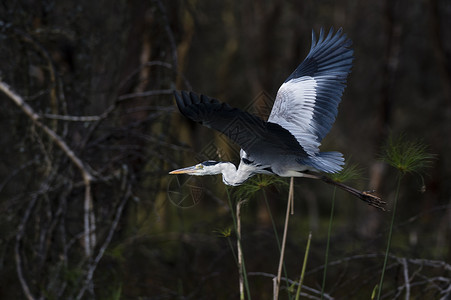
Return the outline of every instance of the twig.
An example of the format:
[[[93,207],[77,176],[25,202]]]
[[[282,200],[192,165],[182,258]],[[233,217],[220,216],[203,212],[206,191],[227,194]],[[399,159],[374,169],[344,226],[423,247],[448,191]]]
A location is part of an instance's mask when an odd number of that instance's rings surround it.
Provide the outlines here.
[[[50,94],[49,93],[52,112],[56,113],[58,109],[58,102],[61,102],[64,112],[68,106],[66,104],[61,81],[57,76],[56,68],[54,63],[49,52],[37,41],[31,36],[27,33],[17,28],[13,28],[12,31],[14,34],[19,35],[22,39],[24,41],[31,44],[43,58],[47,61],[48,65],[49,75],[51,83]],[[57,123],[55,121],[53,124],[54,130],[56,130]]]
[[[119,85],[119,89],[123,87],[127,82],[137,74],[140,73],[143,68],[155,66],[161,66],[170,69],[174,68],[172,66],[172,65],[166,62],[162,61],[150,61],[139,66],[133,71],[123,80],[121,82]]]
[[[243,257],[241,241],[241,224],[240,211],[242,203],[242,201],[238,201],[236,206],[237,228],[237,247],[238,255],[239,277],[239,281],[240,299],[244,300],[245,299],[244,294],[244,287],[243,266]]]
[[[447,271],[451,271],[451,265],[446,263],[445,261],[441,261],[424,259],[408,259],[409,263],[416,264],[421,266],[425,265],[431,267],[438,268],[442,268]],[[394,257],[396,256],[391,256]]]
[[[20,166],[15,170],[14,170],[0,182],[0,193],[6,185],[12,178],[25,169],[34,164],[38,161],[37,159],[33,159],[25,163]]]
[[[268,273],[264,272],[249,272],[248,275],[251,276],[261,276],[270,278],[275,279],[277,278],[275,274]],[[320,291],[307,286],[303,285],[303,289],[307,290],[308,291],[317,295],[320,295]],[[281,277],[281,280],[288,282],[288,284],[292,285],[296,285],[300,284],[298,282],[291,279],[285,277]],[[311,295],[301,292],[301,295],[310,299],[319,299],[321,298]],[[326,299],[332,299],[334,298],[327,294],[323,294]]]
[[[294,195],[294,185],[292,181],[293,181],[293,178],[291,178],[289,190],[289,195]],[[294,215],[294,202],[292,198],[291,203],[291,215]]]
[[[406,258],[402,258],[401,261],[401,262],[403,266],[403,272],[405,283],[405,288],[406,290],[405,295],[405,299],[408,300],[410,299],[410,281],[408,271],[408,264]]]
[[[423,285],[431,285],[432,287],[426,287],[424,291],[431,289],[435,287],[440,294],[450,293],[451,289],[451,283],[449,278],[441,277],[442,276],[428,278],[424,276],[421,276],[424,280],[417,281],[409,283],[411,287],[415,287]],[[398,293],[394,295],[394,291],[386,293],[383,298],[396,299],[399,297],[400,293],[405,287],[405,285],[401,286],[397,288]],[[440,283],[448,284],[448,288],[445,290],[441,289],[440,285],[436,283],[435,282],[435,281],[442,282]],[[449,298],[445,297],[443,299],[443,297],[439,299],[442,300],[449,300]]]
[[[17,235],[16,234],[15,252],[16,268],[21,286],[24,293],[28,300],[35,299],[35,298],[32,294],[23,273],[22,264],[22,260],[20,252],[20,246],[24,233],[26,224],[33,208],[35,206],[38,196],[36,193],[32,198],[25,212],[21,222],[19,225]]]
[[[281,252],[281,245],[275,222],[273,217],[271,211],[265,190],[263,190],[263,194],[267,210],[268,213],[271,221],[274,233],[276,240],[277,246],[280,254]],[[286,267],[284,262],[283,264],[283,269],[285,277],[288,277]],[[275,277],[274,279],[274,285],[276,282]],[[287,284],[287,288],[289,288],[288,283]]]
[[[449,297],[451,294],[451,284],[450,284],[447,289],[441,292],[442,295],[443,293],[443,297],[440,298],[440,300],[445,300],[450,299]]]
[[[169,25],[170,24],[167,15],[166,9],[163,4],[160,0],[153,0],[156,1],[161,12],[161,16],[164,22],[164,27],[168,37],[171,48],[173,65],[173,69],[175,74],[177,73],[178,65],[178,61],[177,48],[174,36],[171,29]]]
[[[79,122],[90,122],[97,121],[101,119],[101,116],[74,116],[64,115],[46,114],[42,114],[41,116],[49,119],[53,119],[66,121]]]
[[[123,211],[124,206],[131,195],[131,187],[127,183],[126,191],[116,211],[116,214],[108,233],[107,237],[106,237],[104,242],[100,248],[98,253],[91,264],[87,271],[86,280],[85,278],[85,283],[78,294],[76,299],[81,299],[92,281],[93,276],[98,264],[103,256],[111,241],[118,224]]]
[[[95,129],[107,118],[108,118],[111,113],[124,101],[138,97],[142,97],[172,94],[174,90],[168,89],[165,90],[154,90],[137,93],[124,94],[120,96],[108,107],[98,116],[91,116],[94,118],[89,121],[94,122],[89,126],[88,131],[84,138],[79,145],[80,149],[86,148],[85,147],[92,135]],[[149,115],[145,120],[149,119]]]
[[[344,263],[348,263],[350,261],[360,259],[377,258],[383,255],[381,254],[372,253],[370,254],[360,254],[348,257],[343,258],[338,260],[333,261],[328,264],[328,266],[332,266],[339,265]],[[308,273],[306,274],[312,274],[317,272],[323,270],[325,266],[323,265],[306,272]]]
[[[172,95],[173,93],[173,89],[165,89],[161,90],[153,90],[141,92],[131,93],[122,95],[118,97],[118,100],[121,101],[133,98],[144,97],[160,95]]]
[[[238,251],[242,251],[241,242],[241,227],[239,231],[238,229],[238,225],[239,214],[238,212],[236,216],[234,212],[231,199],[229,189],[226,188],[226,191],[229,205],[231,212],[231,214],[233,221],[234,228],[237,236],[237,245]],[[245,267],[244,256],[241,256],[241,264],[242,265],[238,264],[239,271],[240,273],[242,269],[242,271],[244,282],[244,283],[248,297],[249,300],[251,299],[250,291],[248,282],[246,269]],[[238,257],[240,257],[240,254],[238,254]],[[242,202],[244,201],[240,201],[238,202]]]
[[[23,99],[23,98],[16,93],[4,82],[0,81],[0,90],[4,92],[15,104],[19,106],[22,110],[31,120],[35,125],[43,130],[49,137],[66,155],[79,170],[82,176],[85,187],[84,214],[85,237],[85,255],[89,258],[92,254],[92,250],[95,245],[95,233],[92,229],[94,224],[92,224],[94,218],[94,214],[92,208],[92,204],[91,183],[93,179],[93,176],[81,160],[56,132],[41,122],[39,116]]]
[[[277,300],[280,288],[280,284],[282,269],[284,258],[284,254],[285,250],[286,242],[288,227],[289,216],[290,214],[291,203],[293,200],[294,195],[293,191],[294,179],[295,178],[291,177],[290,184],[287,207],[283,236],[282,243],[280,258],[279,260],[278,273],[273,296],[275,300]]]

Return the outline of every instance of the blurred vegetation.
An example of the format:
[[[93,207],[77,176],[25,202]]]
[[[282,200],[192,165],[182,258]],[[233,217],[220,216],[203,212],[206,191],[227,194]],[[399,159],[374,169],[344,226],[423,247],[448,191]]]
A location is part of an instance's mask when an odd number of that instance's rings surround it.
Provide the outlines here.
[[[322,150],[339,150],[362,170],[362,176],[350,182],[360,189],[373,189],[391,205],[396,192],[397,172],[379,160],[381,148],[389,142],[389,133],[403,133],[406,141],[421,140],[435,156],[423,177],[405,176],[402,181],[382,295],[389,299],[410,295],[411,299],[448,299],[451,291],[451,155],[451,7],[447,0],[405,1],[227,1],[8,1],[0,2],[0,81],[9,85],[39,117],[39,124],[5,94],[0,91],[0,158],[0,299],[238,299],[238,270],[230,244],[236,244],[226,189],[220,177],[196,178],[169,176],[168,171],[209,159],[238,160],[238,148],[219,134],[183,118],[177,111],[172,96],[172,89],[192,89],[265,117],[279,86],[309,52],[312,30],[340,26],[353,41],[355,61],[334,127],[322,144]],[[338,299],[369,299],[381,275],[390,217],[337,190],[325,294]],[[232,201],[251,198],[241,210],[241,236],[251,296],[255,299],[272,299],[272,277],[277,271],[279,251],[272,220],[281,233],[288,191],[288,179],[256,177],[243,189],[231,188]],[[333,187],[307,179],[295,179],[295,214],[290,220],[285,263],[290,286],[298,282],[308,234],[312,230],[310,251],[301,292],[319,298],[329,218]],[[287,299],[287,288],[283,283],[280,299]],[[61,141],[72,150],[73,157],[61,147]],[[57,134],[52,139],[42,126]],[[74,157],[84,163],[77,167]],[[82,173],[93,175],[88,181]]]

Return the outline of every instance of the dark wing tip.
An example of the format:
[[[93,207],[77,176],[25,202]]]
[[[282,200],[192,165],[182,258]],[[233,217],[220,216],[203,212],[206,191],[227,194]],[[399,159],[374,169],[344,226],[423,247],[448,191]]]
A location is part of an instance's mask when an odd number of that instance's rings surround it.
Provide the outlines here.
[[[184,104],[182,99],[178,92],[175,89],[173,92],[174,97],[176,101],[176,103],[180,111],[182,111],[184,107]]]
[[[306,58],[285,81],[286,82],[292,79],[304,76],[310,76],[335,75],[340,78],[345,78],[350,73],[353,57],[352,42],[343,31],[341,27],[335,32],[332,26],[329,31],[326,32],[323,28],[320,29],[319,36],[316,36],[315,31],[312,29],[312,42],[310,50]]]
[[[195,104],[199,104],[201,102],[198,95],[196,93],[192,92],[189,93],[191,100],[191,102]]]
[[[173,93],[180,111],[184,116],[207,127],[214,129],[222,133],[245,150],[254,147],[254,143],[257,143],[258,137],[263,137],[266,133],[266,122],[256,116],[229,105],[214,98],[211,98],[202,94],[198,94],[191,92],[182,91]],[[239,134],[236,133],[239,129]]]
[[[188,93],[187,91],[181,91],[182,97],[183,102],[184,106],[188,106],[192,104],[191,96],[191,92]]]
[[[216,99],[200,94],[195,93],[190,91],[174,91],[173,93],[178,107],[181,114],[190,119],[196,122],[203,123],[204,114],[208,112],[213,112],[220,107],[225,110],[231,109],[227,104],[221,103]]]

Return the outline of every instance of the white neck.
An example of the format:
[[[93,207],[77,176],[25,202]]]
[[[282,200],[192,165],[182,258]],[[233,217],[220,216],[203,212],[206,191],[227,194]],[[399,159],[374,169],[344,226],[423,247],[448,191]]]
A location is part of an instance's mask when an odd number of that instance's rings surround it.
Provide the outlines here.
[[[253,171],[250,170],[246,165],[240,164],[238,170],[236,168],[234,164],[230,162],[222,162],[216,165],[218,169],[216,174],[222,173],[223,182],[227,185],[234,186],[240,185],[246,180],[253,175]]]

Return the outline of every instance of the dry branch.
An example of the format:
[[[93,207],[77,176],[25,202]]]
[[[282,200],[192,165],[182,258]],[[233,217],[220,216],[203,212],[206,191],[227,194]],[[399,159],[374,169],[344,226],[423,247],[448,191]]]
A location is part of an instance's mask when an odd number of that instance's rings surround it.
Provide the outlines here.
[[[244,299],[244,278],[243,261],[243,257],[241,239],[241,206],[244,202],[239,200],[236,206],[237,224],[237,247],[238,255],[239,277],[239,281],[240,299]]]
[[[320,298],[321,294],[321,291],[304,285],[301,287],[304,289],[315,295],[308,294],[304,292],[301,292],[301,295],[309,299],[322,299]],[[248,275],[251,276],[259,276],[271,278],[275,281],[274,278],[277,278],[277,276],[278,275],[265,272],[249,272]],[[281,277],[281,281],[286,281],[291,286],[292,286],[296,287],[299,283],[298,281],[290,279],[291,278]],[[326,293],[324,293],[323,296],[324,299],[334,299],[333,297]]]
[[[0,80],[0,90],[4,92],[13,102],[21,108],[24,113],[28,116],[35,126],[41,128],[56,145],[60,148],[79,170],[82,176],[85,187],[84,208],[84,222],[85,234],[84,239],[85,255],[89,258],[92,254],[92,250],[95,245],[95,235],[94,216],[92,202],[91,183],[94,177],[82,161],[57,133],[40,121],[40,117],[25,101],[4,82]]]
[[[27,299],[31,300],[35,298],[31,292],[31,291],[23,272],[23,262],[21,252],[21,241],[23,237],[25,231],[25,227],[32,210],[36,203],[38,196],[34,194],[31,200],[19,225],[17,235],[16,233],[15,252],[16,269],[21,286],[24,293]]]
[[[98,253],[93,260],[88,269],[84,285],[83,286],[75,299],[82,299],[86,291],[89,287],[92,282],[93,276],[98,264],[103,256],[111,241],[114,233],[119,223],[125,205],[127,201],[132,195],[131,186],[127,183],[125,183],[125,174],[124,177],[124,184],[126,184],[125,192],[123,197],[119,205],[116,210],[116,214],[106,237],[101,247],[100,248]]]
[[[295,178],[291,177],[290,184],[287,207],[286,215],[285,219],[284,230],[280,255],[279,262],[277,279],[276,279],[274,287],[275,287],[274,292],[273,298],[276,300],[278,299],[280,287],[282,269],[283,265],[285,249],[287,236],[288,226],[288,224],[290,213],[293,209],[292,208],[292,204],[291,204],[294,200],[294,179]]]
[[[118,100],[121,101],[134,98],[143,97],[153,96],[160,95],[172,95],[173,91],[173,89],[165,89],[161,90],[153,90],[140,92],[125,94],[118,97]]]
[[[75,122],[90,122],[99,121],[101,118],[101,116],[75,116],[63,115],[47,114],[43,114],[40,116],[46,117],[44,118],[59,120]]]

